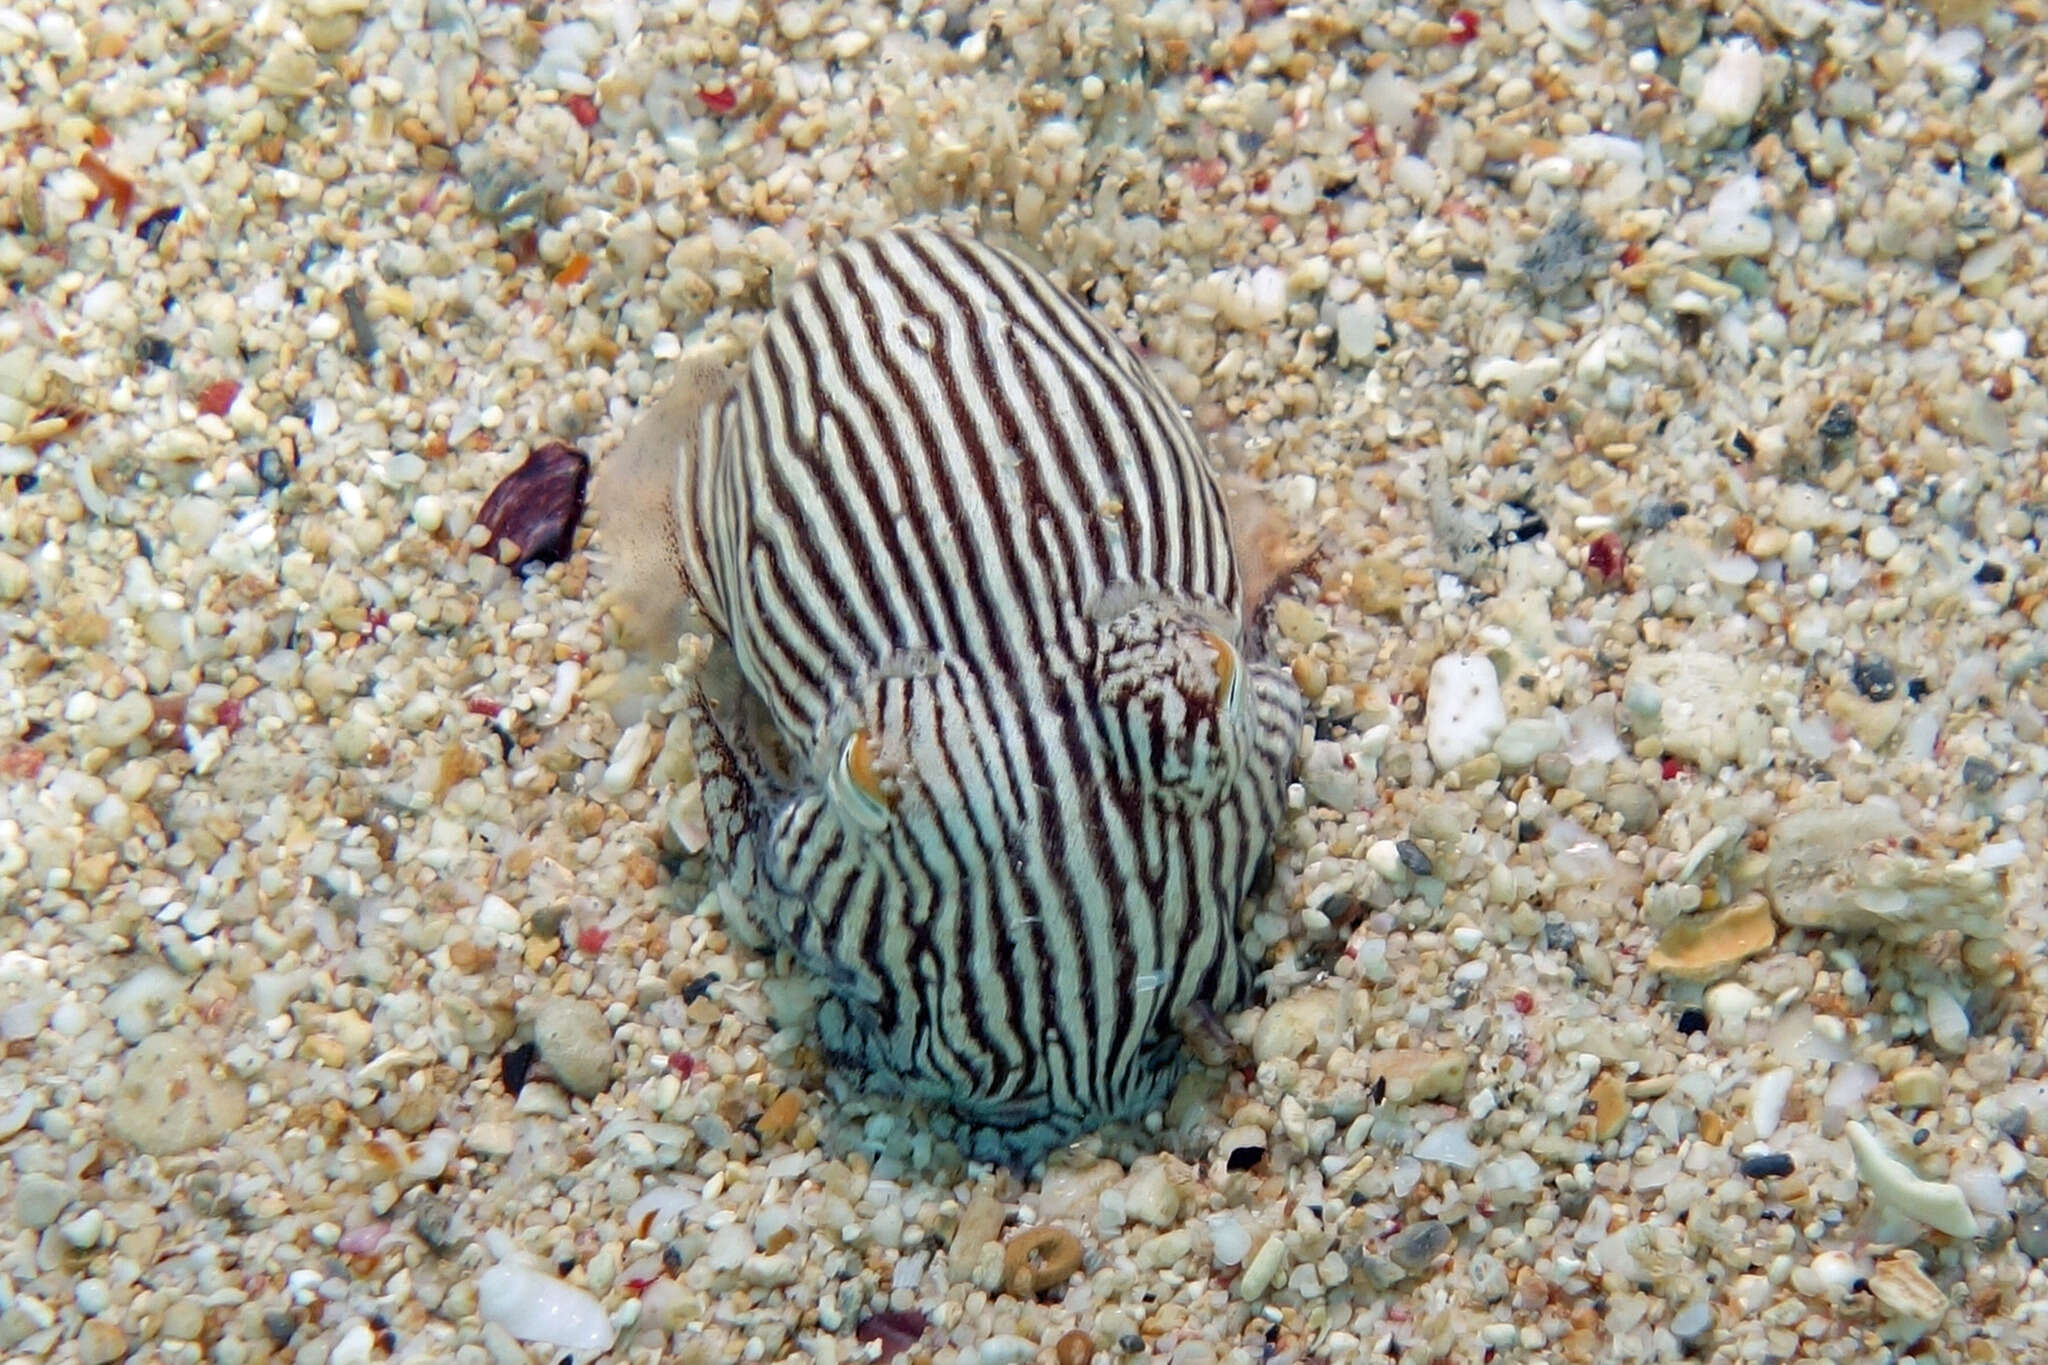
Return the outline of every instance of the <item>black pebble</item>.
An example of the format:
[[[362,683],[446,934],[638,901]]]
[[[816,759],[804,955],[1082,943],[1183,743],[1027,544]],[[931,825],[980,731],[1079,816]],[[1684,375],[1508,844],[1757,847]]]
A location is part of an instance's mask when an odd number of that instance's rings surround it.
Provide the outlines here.
[[[1569,923],[1561,919],[1552,919],[1545,922],[1543,933],[1545,947],[1551,951],[1570,952],[1576,945],[1576,932]]]
[[[1675,520],[1686,515],[1689,509],[1685,503],[1656,500],[1643,505],[1636,514],[1638,523],[1645,529],[1653,532],[1662,529]]]
[[[1819,429],[1819,434],[1825,439],[1832,441],[1844,440],[1856,433],[1856,423],[1854,414],[1846,404],[1837,404],[1830,408]]]
[[[716,973],[707,973],[688,982],[681,990],[680,995],[685,1004],[693,1003],[707,993],[720,979]]]
[[[1262,1146],[1248,1145],[1235,1148],[1227,1154],[1226,1167],[1229,1172],[1240,1172],[1250,1170],[1258,1164],[1266,1155],[1266,1149]]]
[[[537,1047],[529,1041],[506,1052],[501,1059],[501,1075],[507,1090],[516,1096],[523,1088],[537,1054]]]
[[[1492,538],[1494,544],[1499,547],[1526,542],[1543,536],[1549,529],[1547,521],[1526,503],[1517,499],[1512,499],[1503,503],[1503,512],[1499,526]],[[1510,524],[1509,512],[1513,514],[1513,524]]]
[[[263,485],[273,490],[281,490],[290,482],[291,474],[290,468],[279,450],[273,447],[263,449],[259,454],[257,462],[257,474]]]
[[[1964,783],[1978,792],[1988,792],[1997,786],[2000,775],[1998,767],[1982,757],[1973,756],[1965,760],[1962,769]]]
[[[1981,584],[1996,584],[2003,581],[2007,575],[2007,571],[2004,566],[1995,562],[1986,562],[1976,572],[1974,576],[1976,581]]]
[[[174,351],[170,344],[161,337],[146,335],[136,343],[135,353],[138,363],[145,368],[153,367],[168,368],[174,360]]]
[[[1427,855],[1420,847],[1410,840],[1401,840],[1396,843],[1396,852],[1402,866],[1413,876],[1425,877],[1433,874],[1433,863]]]
[[[1756,1179],[1777,1178],[1789,1176],[1794,1172],[1794,1161],[1788,1153],[1764,1153],[1744,1158],[1740,1166],[1741,1173],[1745,1178]]]
[[[1898,688],[1896,674],[1891,664],[1881,656],[1869,655],[1859,657],[1852,667],[1851,678],[1856,689],[1866,698],[1875,702],[1888,701],[1896,695]]]
[[[150,248],[154,249],[166,228],[181,216],[182,209],[174,206],[159,209],[153,212],[140,222],[136,229],[136,235],[146,243]]]
[[[1688,1037],[1706,1031],[1708,1024],[1707,1018],[1702,1010],[1695,1008],[1688,1008],[1681,1012],[1677,1022],[1677,1029],[1682,1036]]]

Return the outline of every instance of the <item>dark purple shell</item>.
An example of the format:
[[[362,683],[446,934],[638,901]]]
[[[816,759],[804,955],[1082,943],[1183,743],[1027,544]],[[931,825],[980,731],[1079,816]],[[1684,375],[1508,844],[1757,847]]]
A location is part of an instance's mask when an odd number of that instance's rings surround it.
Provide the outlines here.
[[[928,1319],[920,1310],[887,1310],[863,1319],[856,1327],[856,1340],[863,1343],[880,1342],[882,1349],[879,1359],[885,1362],[916,1345],[929,1327]]]
[[[510,542],[516,552],[511,566],[523,570],[532,565],[558,562],[568,554],[584,507],[590,462],[583,453],[563,443],[550,443],[533,450],[524,462],[490,492],[476,518],[492,534],[488,552],[497,555],[500,541]]]

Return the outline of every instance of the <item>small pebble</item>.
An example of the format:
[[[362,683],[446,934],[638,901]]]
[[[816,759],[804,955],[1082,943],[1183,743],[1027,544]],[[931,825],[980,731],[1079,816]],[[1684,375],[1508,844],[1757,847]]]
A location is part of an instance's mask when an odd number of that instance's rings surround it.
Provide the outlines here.
[[[2048,1206],[2036,1206],[2019,1214],[2016,1220],[2015,1240],[2021,1251],[2037,1263],[2048,1260]]]
[[[1880,1204],[1954,1237],[1968,1239],[1976,1237],[1977,1222],[1964,1195],[1954,1184],[1923,1179],[1888,1149],[1866,1125],[1852,1121],[1845,1128],[1860,1179]]]
[[[601,1010],[594,1002],[568,997],[552,997],[534,1014],[533,1037],[539,1059],[546,1064],[560,1083],[572,1093],[588,1099],[608,1089],[616,1070],[613,1034]]]
[[[109,1365],[124,1358],[128,1351],[128,1343],[124,1332],[118,1324],[96,1316],[84,1324],[79,1333],[78,1342],[79,1359],[86,1365]]]
[[[205,1330],[206,1320],[204,1308],[192,1298],[176,1298],[166,1307],[161,1323],[162,1336],[172,1341],[187,1342],[198,1340]]]
[[[1750,1179],[1766,1179],[1790,1176],[1794,1170],[1794,1159],[1786,1153],[1762,1153],[1743,1158],[1740,1164],[1741,1175]]]
[[[1251,1235],[1233,1213],[1211,1216],[1208,1223],[1213,1261],[1219,1266],[1227,1267],[1239,1265],[1251,1250]]]
[[[11,1210],[14,1218],[22,1227],[39,1231],[54,1224],[73,1197],[72,1187],[65,1182],[41,1172],[32,1172],[20,1178],[16,1186]]]
[[[73,1298],[80,1312],[90,1318],[107,1312],[112,1305],[112,1295],[106,1281],[97,1277],[88,1276],[79,1280],[74,1287]]]
[[[475,1308],[484,1321],[499,1325],[517,1341],[541,1343],[575,1352],[602,1354],[611,1348],[617,1335],[599,1300],[586,1290],[518,1260],[502,1260],[483,1272],[475,1284]]]
[[[246,1094],[239,1083],[216,1074],[209,1059],[191,1039],[176,1031],[152,1033],[130,1050],[108,1107],[108,1130],[115,1136],[150,1155],[171,1155],[216,1144],[241,1125],[246,1115]]]
[[[1728,129],[1746,126],[1755,118],[1763,98],[1765,80],[1763,55],[1755,43],[1747,38],[1735,38],[1725,44],[1702,84],[1699,97],[1700,112]]]
[[[1431,666],[1426,704],[1426,739],[1431,758],[1440,771],[1448,771],[1487,752],[1507,722],[1498,676],[1491,661],[1483,656],[1445,655]]]
[[[1858,692],[1866,699],[1876,702],[1888,701],[1897,694],[1898,686],[1895,672],[1890,662],[1881,656],[1867,655],[1858,658],[1852,666],[1852,682]]]
[[[1601,801],[1619,820],[1623,832],[1632,834],[1645,832],[1655,824],[1660,813],[1656,796],[1648,787],[1640,783],[1626,782],[1607,787],[1601,795]]]
[[[1388,1242],[1386,1253],[1391,1260],[1412,1273],[1422,1271],[1451,1245],[1452,1233],[1448,1226],[1438,1220],[1426,1220],[1406,1226]]]
[[[1125,1197],[1125,1212],[1132,1218],[1158,1228],[1165,1229],[1174,1226],[1180,1213],[1181,1199],[1180,1193],[1167,1171],[1164,1162],[1155,1160],[1142,1165],[1134,1175]]]
[[[1944,1091],[1944,1084],[1940,1073],[1935,1067],[1922,1066],[1903,1069],[1893,1079],[1893,1096],[1896,1103],[1904,1109],[1929,1109],[1940,1105]]]

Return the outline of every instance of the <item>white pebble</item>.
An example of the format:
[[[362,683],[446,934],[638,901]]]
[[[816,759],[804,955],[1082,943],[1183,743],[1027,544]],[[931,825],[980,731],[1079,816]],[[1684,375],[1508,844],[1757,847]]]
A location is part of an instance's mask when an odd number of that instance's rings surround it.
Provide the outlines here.
[[[79,311],[84,318],[95,323],[105,322],[125,310],[127,295],[126,285],[119,281],[109,279],[86,291],[79,300]]]
[[[1470,1140],[1467,1122],[1463,1119],[1438,1124],[1416,1144],[1413,1155],[1419,1160],[1450,1166],[1468,1172],[1476,1167],[1480,1158],[1479,1150]]]
[[[1306,214],[1314,207],[1317,197],[1317,188],[1312,164],[1305,159],[1298,159],[1288,163],[1275,173],[1270,184],[1270,201],[1275,212],[1291,216]]]
[[[1480,655],[1445,655],[1432,664],[1426,703],[1426,743],[1436,767],[1448,771],[1487,752],[1506,725],[1506,715],[1497,674],[1491,661]]]
[[[105,1214],[97,1207],[90,1207],[61,1224],[59,1228],[60,1235],[72,1247],[79,1250],[88,1250],[97,1245],[106,1226]]]
[[[1755,1139],[1761,1141],[1768,1140],[1778,1127],[1794,1076],[1791,1067],[1778,1067],[1767,1073],[1755,1083],[1752,1093],[1751,1116]]]
[[[170,510],[169,522],[178,545],[189,554],[197,556],[208,552],[220,533],[225,514],[219,504],[207,497],[194,496],[180,499]]]
[[[1726,587],[1739,588],[1755,580],[1759,572],[1759,567],[1754,559],[1745,554],[1733,553],[1712,559],[1706,566],[1708,575],[1716,582]]]
[[[1240,1264],[1251,1249],[1251,1235],[1234,1214],[1217,1214],[1208,1219],[1213,1261],[1219,1266],[1227,1267]]]
[[[65,59],[75,58],[83,52],[79,30],[74,20],[59,9],[52,8],[42,12],[36,18],[36,32],[38,40],[49,55]]]
[[[480,926],[496,933],[510,934],[518,932],[523,921],[517,910],[505,899],[495,894],[488,894],[482,899],[477,917]]]
[[[1761,1000],[1754,992],[1737,982],[1721,982],[1707,991],[1704,1000],[1705,1010],[1713,1024],[1744,1023]]]
[[[1333,314],[1337,343],[1337,363],[1343,365],[1370,361],[1376,354],[1382,334],[1382,316],[1377,300],[1369,296],[1362,296],[1337,308]]]
[[[1936,1045],[1946,1052],[1960,1054],[1967,1048],[1970,1038],[1970,1022],[1966,1011],[1953,992],[1943,987],[1936,986],[1923,991],[1931,1034]]]
[[[1034,1358],[1039,1350],[1036,1342],[1017,1335],[999,1335],[990,1337],[979,1343],[973,1357],[977,1365],[1019,1365]]]
[[[1168,1228],[1174,1225],[1180,1211],[1181,1199],[1163,1161],[1154,1160],[1143,1164],[1133,1176],[1125,1198],[1125,1211],[1132,1218],[1158,1228]]]
[[[1259,322],[1270,323],[1280,321],[1285,309],[1287,292],[1286,276],[1273,266],[1262,266],[1253,272],[1250,283],[1250,303],[1253,315]]]
[[[1562,747],[1565,739],[1564,726],[1556,717],[1522,718],[1509,723],[1495,739],[1493,748],[1503,767],[1512,770],[1526,769],[1540,757]]]
[[[422,531],[433,534],[441,528],[445,520],[445,505],[437,495],[425,494],[414,500],[411,511],[412,520]]]
[[[540,1342],[572,1351],[596,1354],[610,1350],[616,1334],[599,1301],[589,1292],[521,1262],[504,1261],[483,1272],[476,1285],[477,1310],[484,1322],[497,1324],[521,1342]]]
[[[353,1319],[343,1328],[328,1357],[328,1365],[368,1365],[372,1358],[375,1339],[370,1324],[360,1319]]]
[[[96,1277],[88,1277],[78,1281],[73,1291],[74,1301],[81,1314],[87,1317],[96,1317],[108,1311],[112,1302],[110,1289],[105,1281]]]
[[[1841,1251],[1822,1251],[1814,1257],[1810,1267],[1820,1282],[1838,1299],[1852,1292],[1857,1281],[1867,1278],[1867,1273],[1851,1255]]]
[[[101,1005],[102,1013],[113,1020],[116,1030],[124,1040],[134,1043],[169,1025],[179,1012],[187,992],[186,983],[177,973],[159,963],[144,966],[107,993]]]
[[[613,749],[611,759],[602,776],[600,787],[604,794],[615,797],[624,793],[636,783],[652,751],[653,731],[650,723],[643,721],[626,728]]]
[[[1395,187],[1423,204],[1433,202],[1438,189],[1438,176],[1435,167],[1425,159],[1414,155],[1404,155],[1396,160],[1390,172],[1390,178]]]
[[[784,37],[793,42],[807,38],[816,28],[816,14],[812,5],[794,0],[789,1],[777,7],[775,14],[777,25]]]
[[[1589,51],[1597,41],[1593,26],[1595,17],[1594,11],[1581,0],[1534,0],[1533,8],[1546,29],[1560,42],[1575,52],[1583,53]]]
[[[1851,1121],[1845,1130],[1855,1157],[1858,1176],[1880,1204],[1953,1237],[1969,1239],[1977,1235],[1977,1222],[1963,1193],[1953,1185],[1924,1180],[1891,1153],[1863,1123]]]
[[[1760,106],[1764,91],[1764,58],[1755,43],[1747,38],[1737,38],[1726,44],[1701,85],[1698,108],[1716,122],[1730,128],[1746,126],[1753,120]]]
[[[1248,1262],[1236,1288],[1242,1299],[1250,1301],[1262,1298],[1275,1282],[1285,1262],[1285,1245],[1281,1236],[1276,1233],[1268,1235]]]
[[[154,710],[148,697],[140,692],[131,690],[116,698],[104,701],[97,709],[90,730],[92,742],[111,749],[119,749],[144,735],[154,720]]]

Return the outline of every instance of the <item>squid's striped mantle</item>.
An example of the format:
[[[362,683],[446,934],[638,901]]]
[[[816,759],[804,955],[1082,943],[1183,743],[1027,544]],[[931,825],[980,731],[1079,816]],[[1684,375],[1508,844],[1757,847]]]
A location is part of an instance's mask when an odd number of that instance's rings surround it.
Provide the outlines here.
[[[1278,822],[1303,708],[1289,675],[1260,648],[1220,487],[1186,418],[1125,346],[1040,274],[1003,252],[930,230],[902,229],[847,244],[792,290],[738,366],[691,362],[601,473],[598,520],[628,585],[692,607],[722,645],[691,715],[712,846],[761,939],[790,953],[827,988],[818,1031],[828,1056],[891,1089],[945,1102],[969,1122],[978,1152],[1024,1161],[1100,1122],[1156,1106],[1177,1073],[1181,1022],[1244,1003],[1252,974],[1239,944],[1238,913]]]

